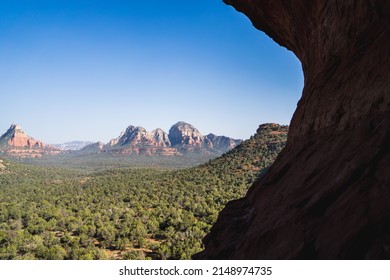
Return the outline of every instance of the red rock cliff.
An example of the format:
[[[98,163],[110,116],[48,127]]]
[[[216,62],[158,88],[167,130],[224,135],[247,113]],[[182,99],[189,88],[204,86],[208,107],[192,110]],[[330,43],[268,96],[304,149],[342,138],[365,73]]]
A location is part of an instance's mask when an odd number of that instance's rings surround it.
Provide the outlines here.
[[[45,155],[56,155],[61,153],[61,150],[49,145],[44,144],[44,143],[29,136],[25,133],[19,125],[13,124],[4,134],[0,136],[0,154],[4,154],[11,157],[16,157],[21,158],[32,157],[39,158]]]
[[[230,202],[221,213],[211,232],[204,240],[205,250],[194,256],[201,259],[371,259],[390,258],[390,57],[390,1],[386,0],[224,0],[248,16],[255,27],[265,32],[278,43],[292,51],[301,61],[305,79],[303,93],[291,123],[287,144],[265,177],[252,186],[245,198]]]

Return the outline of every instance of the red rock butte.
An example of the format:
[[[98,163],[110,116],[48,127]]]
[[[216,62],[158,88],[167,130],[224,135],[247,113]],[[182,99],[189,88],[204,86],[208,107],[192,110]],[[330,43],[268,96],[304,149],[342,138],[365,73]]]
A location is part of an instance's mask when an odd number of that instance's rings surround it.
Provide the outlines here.
[[[19,125],[12,124],[10,128],[0,138],[0,151],[4,152],[7,155],[13,157],[41,157],[44,155],[58,155],[61,151],[49,145],[44,144],[42,141],[36,140],[25,133]]]
[[[37,147],[41,148],[45,147],[45,144],[32,138],[25,134],[21,127],[18,125],[13,124],[10,129],[12,134],[9,140],[8,141],[8,145],[15,147],[29,147],[29,148],[33,147]]]
[[[357,0],[353,1],[335,0],[224,0],[249,17],[255,27],[269,35],[274,41],[292,51],[301,61],[305,79],[302,97],[292,119],[286,146],[265,176],[253,185],[244,198],[228,203],[208,235],[204,238],[205,250],[195,255],[194,259],[390,259],[390,112],[390,15],[390,0]]]

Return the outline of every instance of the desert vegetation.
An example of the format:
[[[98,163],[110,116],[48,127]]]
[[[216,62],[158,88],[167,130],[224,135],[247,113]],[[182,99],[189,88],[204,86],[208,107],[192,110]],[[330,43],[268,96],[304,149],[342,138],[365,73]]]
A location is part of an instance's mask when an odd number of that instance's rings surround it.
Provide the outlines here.
[[[85,171],[58,167],[36,166],[3,160],[0,178],[0,259],[190,259],[192,255],[202,249],[201,240],[209,231],[220,211],[228,201],[242,197],[255,179],[263,174],[284,146],[287,135],[287,127],[275,125],[261,128],[255,135],[224,155],[199,166],[185,169],[168,170],[159,168],[128,168]]]

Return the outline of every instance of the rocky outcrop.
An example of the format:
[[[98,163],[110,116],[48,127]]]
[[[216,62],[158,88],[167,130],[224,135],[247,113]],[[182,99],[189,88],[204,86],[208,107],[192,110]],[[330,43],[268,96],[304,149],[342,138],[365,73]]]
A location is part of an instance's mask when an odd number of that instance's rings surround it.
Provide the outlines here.
[[[171,146],[170,139],[169,141],[169,136],[166,132],[159,128],[155,130],[154,130],[150,133],[150,137],[154,140],[156,146],[169,147]]]
[[[119,146],[138,146],[140,145],[167,147],[171,146],[168,134],[161,129],[157,129],[150,132],[148,132],[145,128],[141,127],[135,127],[131,125],[127,128],[125,132],[120,134],[119,138],[111,140],[109,144],[110,147]]]
[[[204,138],[200,132],[195,127],[190,124],[183,122],[178,122],[170,128],[169,133],[169,138],[172,145],[172,146],[177,147],[193,146],[194,147],[201,147],[205,145],[204,140]]]
[[[224,0],[249,17],[255,27],[265,32],[278,43],[294,52],[301,62],[305,78],[302,96],[291,122],[287,144],[265,176],[252,186],[244,198],[228,203],[221,213],[211,232],[204,240],[205,250],[194,257],[201,259],[390,259],[390,253],[390,91],[390,17],[390,2],[386,0],[358,0],[354,1],[332,0],[295,1],[287,0]]]
[[[232,149],[243,141],[238,139],[234,139],[224,136],[217,136],[213,134],[209,134],[205,136],[200,133],[199,130],[190,124],[183,122],[179,122],[173,125],[169,131],[169,137],[172,147],[176,148],[183,153],[196,151],[199,153],[212,153],[221,154],[228,151]]]
[[[3,147],[21,147],[34,148],[32,147],[40,148],[44,148],[46,145],[40,141],[38,141],[34,139],[26,134],[24,132],[20,126],[15,124],[12,124],[10,128],[0,137],[0,145]]]
[[[143,127],[136,127],[131,125],[116,139],[112,139],[104,148],[104,152],[108,152],[112,154],[125,155],[129,156],[136,155],[148,156],[157,155],[166,156],[181,155],[177,150],[170,147],[170,144],[168,134],[161,129],[157,129],[149,132]]]
[[[47,145],[42,142],[31,137],[24,133],[20,126],[16,125],[12,125],[0,138],[0,153],[12,157],[42,157],[43,155],[76,154],[80,155],[87,154],[89,155],[105,153],[130,156],[134,155],[151,156],[155,155],[164,156],[180,156],[184,154],[190,155],[197,154],[212,156],[217,156],[238,145],[242,141],[223,136],[204,136],[195,128],[191,125],[181,121],[170,128],[171,135],[159,128],[149,132],[143,127],[130,125],[118,138],[113,139],[106,144],[100,142],[94,143],[82,141],[75,141],[62,144],[56,146]],[[175,141],[173,146],[170,139]]]
[[[159,128],[149,132],[143,127],[136,127],[131,125],[115,139],[113,139],[106,145],[100,151],[123,155],[147,155],[145,156],[157,155],[170,156],[188,154],[210,154],[219,155],[233,148],[242,141],[223,136],[203,136],[193,125],[183,122],[178,122],[169,129],[169,134]]]
[[[118,140],[113,141],[117,143],[116,146],[134,145],[143,144],[147,144],[152,140],[147,137],[147,132],[144,128],[140,127],[129,126],[123,134],[122,133]]]
[[[42,141],[36,140],[25,133],[19,125],[12,124],[10,128],[0,137],[0,152],[6,155],[6,156],[24,158],[29,157],[33,157],[37,158],[41,157],[45,155],[56,155],[62,152],[60,150],[52,146],[44,144]]]

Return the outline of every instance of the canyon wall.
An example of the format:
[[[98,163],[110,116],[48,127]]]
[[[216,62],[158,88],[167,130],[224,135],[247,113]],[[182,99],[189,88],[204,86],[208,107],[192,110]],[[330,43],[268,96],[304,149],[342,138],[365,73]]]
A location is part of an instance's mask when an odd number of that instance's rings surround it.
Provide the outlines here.
[[[256,28],[263,31],[279,44],[292,51],[301,61],[304,74],[304,89],[291,123],[287,144],[267,174],[252,186],[244,198],[228,203],[208,235],[204,238],[205,250],[195,255],[196,259],[390,259],[390,58],[390,0],[224,0],[230,5],[247,15]]]

